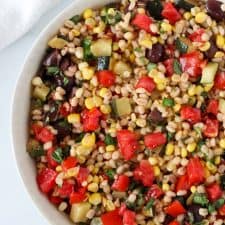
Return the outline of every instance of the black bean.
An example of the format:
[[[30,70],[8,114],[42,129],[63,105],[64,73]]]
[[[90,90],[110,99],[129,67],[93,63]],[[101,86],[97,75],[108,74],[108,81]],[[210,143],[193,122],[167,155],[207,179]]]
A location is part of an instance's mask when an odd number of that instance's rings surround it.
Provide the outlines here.
[[[189,206],[188,209],[188,213],[189,213],[193,216],[194,222],[195,223],[200,222],[205,218],[199,214],[199,210],[201,207],[202,206],[195,204],[193,204]]]
[[[43,65],[46,66],[59,66],[60,62],[62,58],[62,56],[60,54],[59,50],[55,49],[53,50],[49,53],[46,56],[43,62]]]
[[[222,2],[215,0],[207,0],[206,7],[208,12],[212,18],[218,21],[222,21],[221,20],[225,19],[225,13],[221,8]]]
[[[60,69],[63,71],[67,70],[71,63],[70,58],[68,57],[63,57],[60,64]]]
[[[62,139],[67,136],[71,134],[71,125],[66,122],[67,121],[61,120],[59,120],[55,122],[51,125],[58,131],[57,135],[57,138],[61,140]]]
[[[146,53],[146,57],[153,63],[157,63],[163,60],[165,52],[164,46],[159,43],[157,43],[153,45],[152,48],[153,49],[148,49]]]
[[[72,77],[68,77],[64,76],[61,74],[59,75],[55,75],[54,78],[54,84],[55,82],[56,86],[60,86],[61,87],[65,90],[67,95],[71,95],[70,94],[74,86],[75,82],[74,83],[74,78]]]
[[[210,40],[210,46],[209,51],[208,49],[205,53],[205,56],[209,59],[210,59],[214,58],[215,54],[218,50],[218,49],[214,40]]]
[[[59,106],[55,101],[51,100],[49,100],[48,104],[50,108],[51,109],[47,112],[46,112],[45,116],[45,120],[47,123],[56,121],[57,119],[58,121],[59,115],[59,110],[58,112]]]
[[[156,108],[152,110],[149,115],[149,119],[151,123],[158,125],[165,123],[165,118],[162,117],[162,113],[157,109]]]
[[[168,215],[166,215],[165,220],[164,219],[163,225],[169,225],[174,219],[172,216]]]

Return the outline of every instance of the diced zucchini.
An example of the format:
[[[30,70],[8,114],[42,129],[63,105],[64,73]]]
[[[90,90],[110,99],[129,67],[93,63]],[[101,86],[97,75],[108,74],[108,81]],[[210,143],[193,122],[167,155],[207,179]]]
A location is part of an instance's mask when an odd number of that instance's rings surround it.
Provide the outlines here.
[[[55,37],[48,42],[48,46],[52,47],[50,48],[60,49],[64,48],[64,47],[67,43],[67,41],[61,38]]]
[[[162,15],[161,15],[163,8],[161,0],[151,0],[147,2],[146,8],[150,15],[151,16],[155,19],[157,20],[161,20],[162,19]]]
[[[225,99],[220,99],[219,102],[219,110],[220,112],[225,114]]]
[[[102,57],[98,57],[97,68],[98,71],[103,70],[108,70],[109,69],[110,57],[108,56],[100,56]]]
[[[49,95],[50,89],[50,88],[43,84],[40,86],[36,86],[34,89],[33,93],[33,97],[34,97],[43,101],[45,101],[47,97],[48,93]]]
[[[86,215],[89,210],[90,210],[91,206],[91,204],[87,202],[83,202],[81,203],[77,203],[72,205],[70,213],[70,217],[71,219],[74,223],[85,222],[87,221],[87,219]]]
[[[205,84],[213,83],[214,81],[215,76],[218,69],[218,63],[215,63],[211,62],[209,63],[203,68],[202,75],[200,83]]]
[[[132,70],[131,69],[130,65],[127,64],[127,63],[120,61],[119,61],[115,63],[113,69],[113,70],[115,73],[116,74],[121,75],[119,76],[124,76],[125,71],[126,72],[130,72],[130,74]]]
[[[91,47],[91,51],[93,55],[98,57],[103,56],[111,56],[112,52],[112,40],[110,39],[98,39],[98,40],[92,43]]]
[[[91,225],[102,225],[102,221],[101,218],[97,217],[93,218],[90,224]]]
[[[131,112],[132,111],[130,102],[129,98],[124,97],[117,99],[113,100],[112,104],[113,110],[116,115],[120,117],[122,116],[129,115]]]
[[[191,9],[192,8],[196,6],[197,4],[198,3],[194,0],[175,0],[176,7],[177,6],[180,8],[190,11]]]

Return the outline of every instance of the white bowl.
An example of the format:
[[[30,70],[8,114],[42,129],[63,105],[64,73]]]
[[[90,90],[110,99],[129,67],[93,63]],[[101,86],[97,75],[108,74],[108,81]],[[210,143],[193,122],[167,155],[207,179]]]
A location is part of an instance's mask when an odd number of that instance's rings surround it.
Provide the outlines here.
[[[114,0],[74,0],[76,1],[63,11],[55,18],[52,21],[43,31],[39,36],[27,56],[17,83],[13,100],[11,124],[12,132],[12,138],[14,153],[18,169],[26,189],[34,203],[42,214],[51,225],[70,225],[72,224],[67,217],[58,211],[39,190],[36,183],[36,172],[34,163],[26,151],[26,145],[28,137],[28,125],[29,117],[30,97],[31,79],[36,74],[43,56],[47,47],[47,43],[50,38],[56,34],[58,30],[65,20],[70,18],[75,15],[81,13],[86,8],[92,7],[94,8],[102,6],[113,1]]]

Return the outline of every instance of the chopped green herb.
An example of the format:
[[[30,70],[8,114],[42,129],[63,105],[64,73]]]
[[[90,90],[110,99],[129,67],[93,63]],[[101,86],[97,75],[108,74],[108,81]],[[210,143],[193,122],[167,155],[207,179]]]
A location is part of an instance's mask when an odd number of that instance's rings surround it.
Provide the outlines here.
[[[205,140],[200,140],[199,142],[198,140],[197,146],[197,150],[201,150],[202,146],[205,144]]]
[[[173,140],[174,137],[174,133],[168,132],[167,133],[167,140],[169,141]]]
[[[188,48],[188,45],[183,42],[182,41],[182,40],[178,38],[177,40],[176,38],[175,44],[176,48],[180,51],[179,52],[183,54],[187,52]]]
[[[80,22],[81,18],[80,15],[76,15],[71,18],[69,19],[75,23],[73,24],[78,24],[76,23]]]
[[[57,148],[52,154],[52,157],[56,162],[61,163],[63,160],[63,152],[61,148]]]
[[[108,134],[106,134],[104,142],[106,145],[115,145],[116,143],[116,142],[115,138],[112,137]]]
[[[39,99],[32,99],[31,104],[32,111],[34,109],[36,109],[41,108],[43,104],[43,102]]]
[[[36,148],[31,149],[31,151],[29,151],[29,153],[31,157],[36,159],[37,158],[41,157],[41,156],[45,155],[45,152],[41,146],[39,146]]]
[[[178,60],[175,59],[173,63],[173,68],[175,73],[180,75],[181,73],[182,75],[182,69],[180,64]]]
[[[64,159],[70,156],[70,146],[65,146],[67,147],[63,148],[63,157]]]
[[[205,225],[207,223],[205,221],[201,221],[201,222],[194,223],[193,225]]]
[[[224,205],[225,201],[225,199],[221,198],[216,201],[214,203],[215,208],[218,209]]]
[[[194,127],[194,129],[197,135],[197,137],[201,138],[202,136],[202,131],[200,127]]]
[[[210,202],[209,201],[206,196],[206,195],[201,193],[197,193],[194,195],[193,202],[202,206],[208,206],[206,205]]]
[[[47,67],[47,74],[52,75],[60,74],[59,73],[60,71],[58,67],[52,66],[51,67]]]
[[[215,206],[213,204],[209,204],[208,209],[208,211],[210,214],[216,211]]]
[[[163,101],[163,106],[168,107],[173,107],[175,104],[174,100],[170,98],[164,98]]]
[[[66,85],[69,83],[69,79],[66,77],[64,77],[63,80],[63,84]]]
[[[112,180],[113,180],[116,173],[115,170],[111,169],[110,169],[106,171],[106,175]]]
[[[137,47],[133,50],[140,53],[142,52],[142,49],[139,47]]]
[[[86,133],[80,133],[79,135],[75,137],[75,142],[77,143],[81,142],[81,141],[83,138],[85,134]]]
[[[209,98],[208,97],[208,93],[204,91],[201,93],[201,96],[205,99]]]
[[[118,9],[112,8],[107,8],[105,7],[101,12],[101,17],[102,19],[105,23],[110,25],[114,25],[119,22],[122,18],[120,11],[116,10]]]
[[[90,39],[86,38],[84,38],[81,44],[83,48],[84,52],[84,59],[87,61],[91,60],[92,58],[93,60],[93,55],[90,48],[91,46],[92,41]]]
[[[153,207],[154,203],[154,198],[151,198],[146,205],[146,207],[145,207],[147,210]]]
[[[157,65],[153,63],[149,63],[147,66],[148,73],[149,72],[150,72],[157,67]]]

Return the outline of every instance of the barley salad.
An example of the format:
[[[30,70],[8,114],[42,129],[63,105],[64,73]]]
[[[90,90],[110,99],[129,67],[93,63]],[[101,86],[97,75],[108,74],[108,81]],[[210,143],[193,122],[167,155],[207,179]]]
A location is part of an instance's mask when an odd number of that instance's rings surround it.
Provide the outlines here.
[[[37,170],[36,180],[41,192],[62,212],[76,224],[83,225],[217,225],[225,225],[225,67],[225,3],[217,0],[198,1],[190,0],[123,0],[118,3],[113,3],[98,9],[86,9],[81,15],[77,15],[66,21],[55,36],[49,41],[45,56],[36,75],[32,80],[32,92],[28,142],[27,151],[35,161]]]

